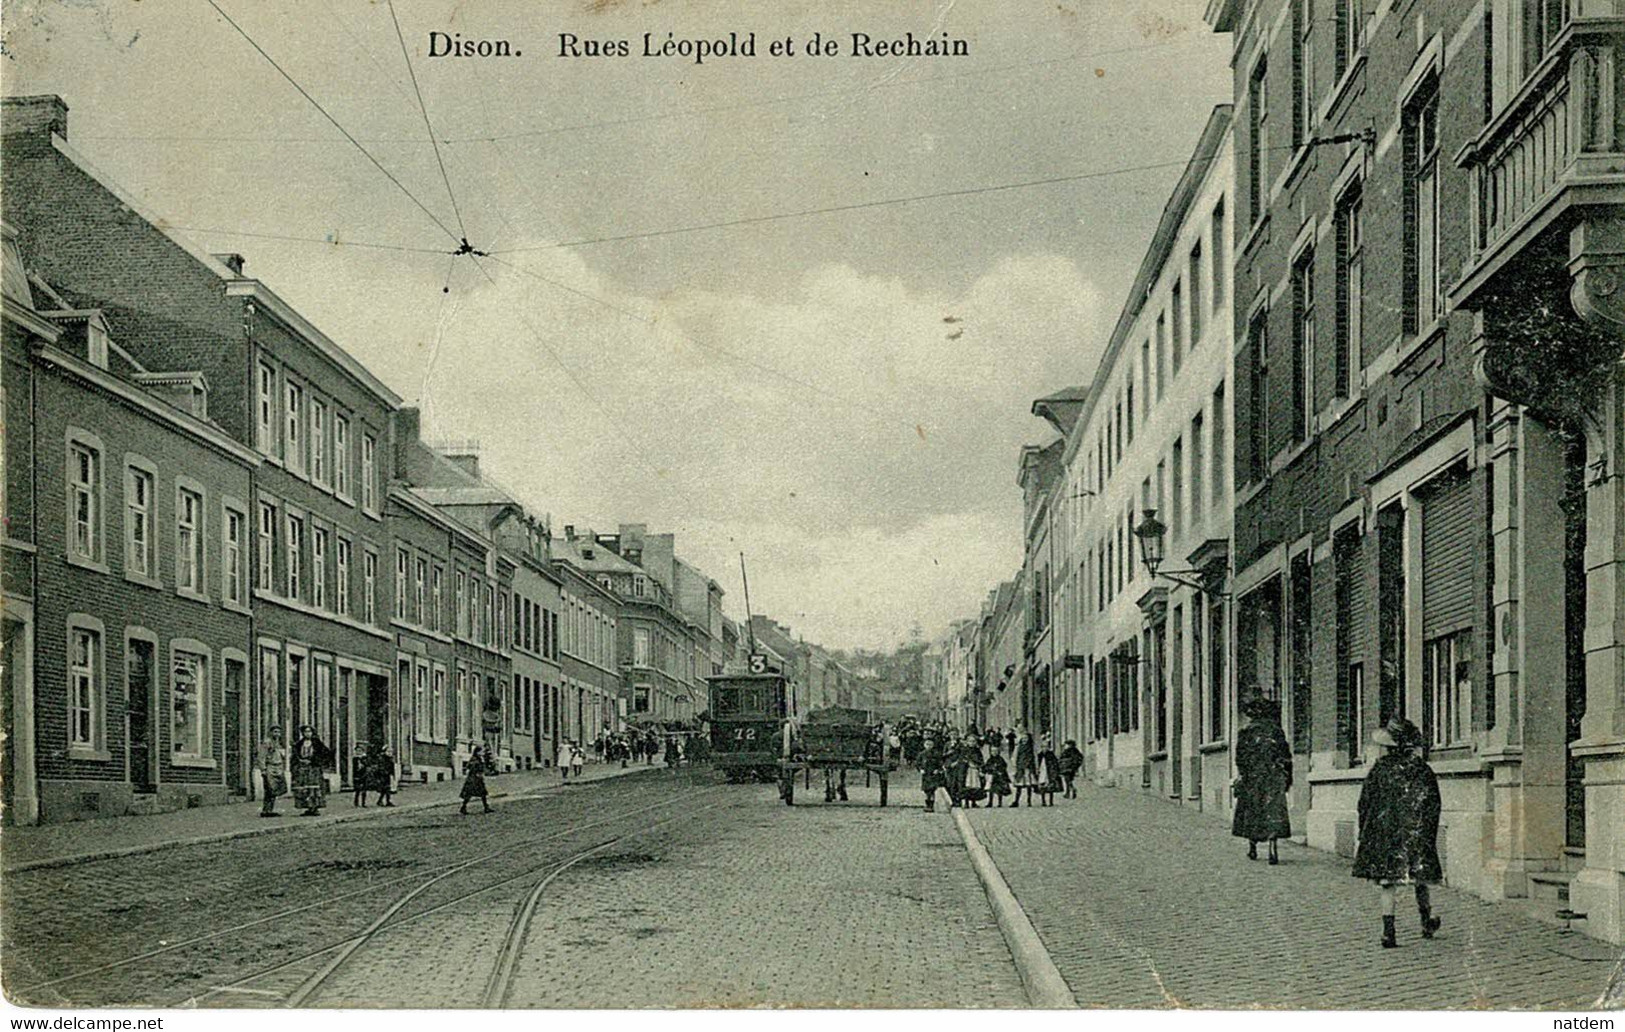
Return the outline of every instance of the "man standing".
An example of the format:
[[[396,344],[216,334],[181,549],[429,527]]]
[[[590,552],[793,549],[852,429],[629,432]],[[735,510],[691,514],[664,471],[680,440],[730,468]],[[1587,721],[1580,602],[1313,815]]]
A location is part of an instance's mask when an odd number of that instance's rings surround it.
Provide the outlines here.
[[[261,773],[262,805],[260,817],[279,817],[275,810],[275,800],[278,795],[287,794],[287,752],[283,742],[283,732],[281,726],[272,726],[258,748],[259,753],[258,762]]]

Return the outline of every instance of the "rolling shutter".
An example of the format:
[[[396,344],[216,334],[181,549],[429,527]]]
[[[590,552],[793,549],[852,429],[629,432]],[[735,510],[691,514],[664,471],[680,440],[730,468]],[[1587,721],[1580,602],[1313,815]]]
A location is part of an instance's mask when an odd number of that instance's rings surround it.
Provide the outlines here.
[[[1475,570],[1480,554],[1475,502],[1470,477],[1460,474],[1439,485],[1423,502],[1422,557],[1423,572],[1423,640],[1427,641],[1449,631],[1474,624],[1477,614],[1474,599]]]

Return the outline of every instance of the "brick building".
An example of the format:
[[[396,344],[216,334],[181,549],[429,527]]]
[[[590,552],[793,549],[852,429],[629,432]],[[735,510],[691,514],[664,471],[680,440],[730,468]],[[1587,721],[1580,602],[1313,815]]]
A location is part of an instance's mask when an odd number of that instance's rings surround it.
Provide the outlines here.
[[[574,526],[565,526],[564,538],[552,538],[550,553],[561,580],[562,605],[558,642],[563,679],[559,720],[565,739],[588,744],[606,731],[616,731],[629,706],[619,665],[617,637],[622,601],[607,578],[586,568],[603,561],[605,550],[587,533],[578,537]]]
[[[4,229],[5,603],[6,738],[5,803],[8,820],[31,823],[221,803],[248,790],[249,501],[260,457],[224,433],[211,417],[210,381],[199,371],[151,369],[123,347],[89,277],[59,287],[26,273],[18,241],[40,237]]]
[[[1234,547],[1237,693],[1278,698],[1300,770],[1291,805],[1312,846],[1351,852],[1371,731],[1395,714],[1417,722],[1444,793],[1441,851],[1450,883],[1492,898],[1572,894],[1592,933],[1619,942],[1625,926],[1625,820],[1618,774],[1625,750],[1618,538],[1622,323],[1614,282],[1623,233],[1619,96],[1625,95],[1625,13],[1617,3],[1387,2],[1376,4],[1214,0],[1208,19],[1234,36],[1237,172],[1235,306],[1236,509]]]

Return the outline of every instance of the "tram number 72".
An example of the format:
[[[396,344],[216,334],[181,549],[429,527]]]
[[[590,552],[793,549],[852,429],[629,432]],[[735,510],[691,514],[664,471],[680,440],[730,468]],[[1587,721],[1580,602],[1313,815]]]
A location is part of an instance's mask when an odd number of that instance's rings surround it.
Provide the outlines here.
[[[733,736],[734,741],[743,743],[746,742],[755,742],[757,738],[757,729],[753,727],[741,727],[734,729]]]

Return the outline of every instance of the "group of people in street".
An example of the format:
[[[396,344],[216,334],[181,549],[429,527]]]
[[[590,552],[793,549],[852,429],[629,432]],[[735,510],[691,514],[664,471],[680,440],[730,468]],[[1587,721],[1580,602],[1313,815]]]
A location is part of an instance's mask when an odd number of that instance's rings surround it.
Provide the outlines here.
[[[1422,735],[1414,722],[1397,714],[1371,736],[1378,754],[1364,780],[1357,805],[1358,838],[1352,876],[1371,881],[1378,887],[1383,930],[1380,944],[1384,949],[1398,946],[1395,911],[1398,886],[1413,886],[1422,938],[1431,940],[1443,922],[1433,911],[1430,887],[1443,879],[1437,844],[1442,803],[1437,778],[1422,753]],[[1255,695],[1242,709],[1249,722],[1237,734],[1234,756],[1238,773],[1233,784],[1235,802],[1231,834],[1248,840],[1248,860],[1258,859],[1257,844],[1267,841],[1269,865],[1279,864],[1278,840],[1292,836],[1287,796],[1293,781],[1292,752],[1281,726],[1279,702]]]
[[[260,773],[261,817],[275,818],[281,816],[276,810],[276,799],[291,794],[294,808],[302,816],[317,816],[326,805],[328,772],[334,764],[334,750],[319,738],[313,725],[300,726],[298,737],[291,746],[285,745],[281,726],[272,726],[258,747],[257,766]],[[397,778],[395,759],[384,742],[358,744],[352,779],[352,806],[367,807],[369,793],[376,793],[378,806],[392,807]]]
[[[1050,735],[1026,730],[989,728],[983,733],[973,727],[960,731],[941,723],[923,724],[911,722],[900,729],[903,757],[920,771],[926,812],[934,812],[939,789],[947,791],[950,807],[977,807],[985,801],[989,807],[1003,807],[1008,797],[1012,808],[1022,805],[1024,793],[1027,805],[1053,806],[1055,797],[1076,798],[1075,781],[1084,758],[1075,741],[1068,740],[1058,754],[1053,748]]]

